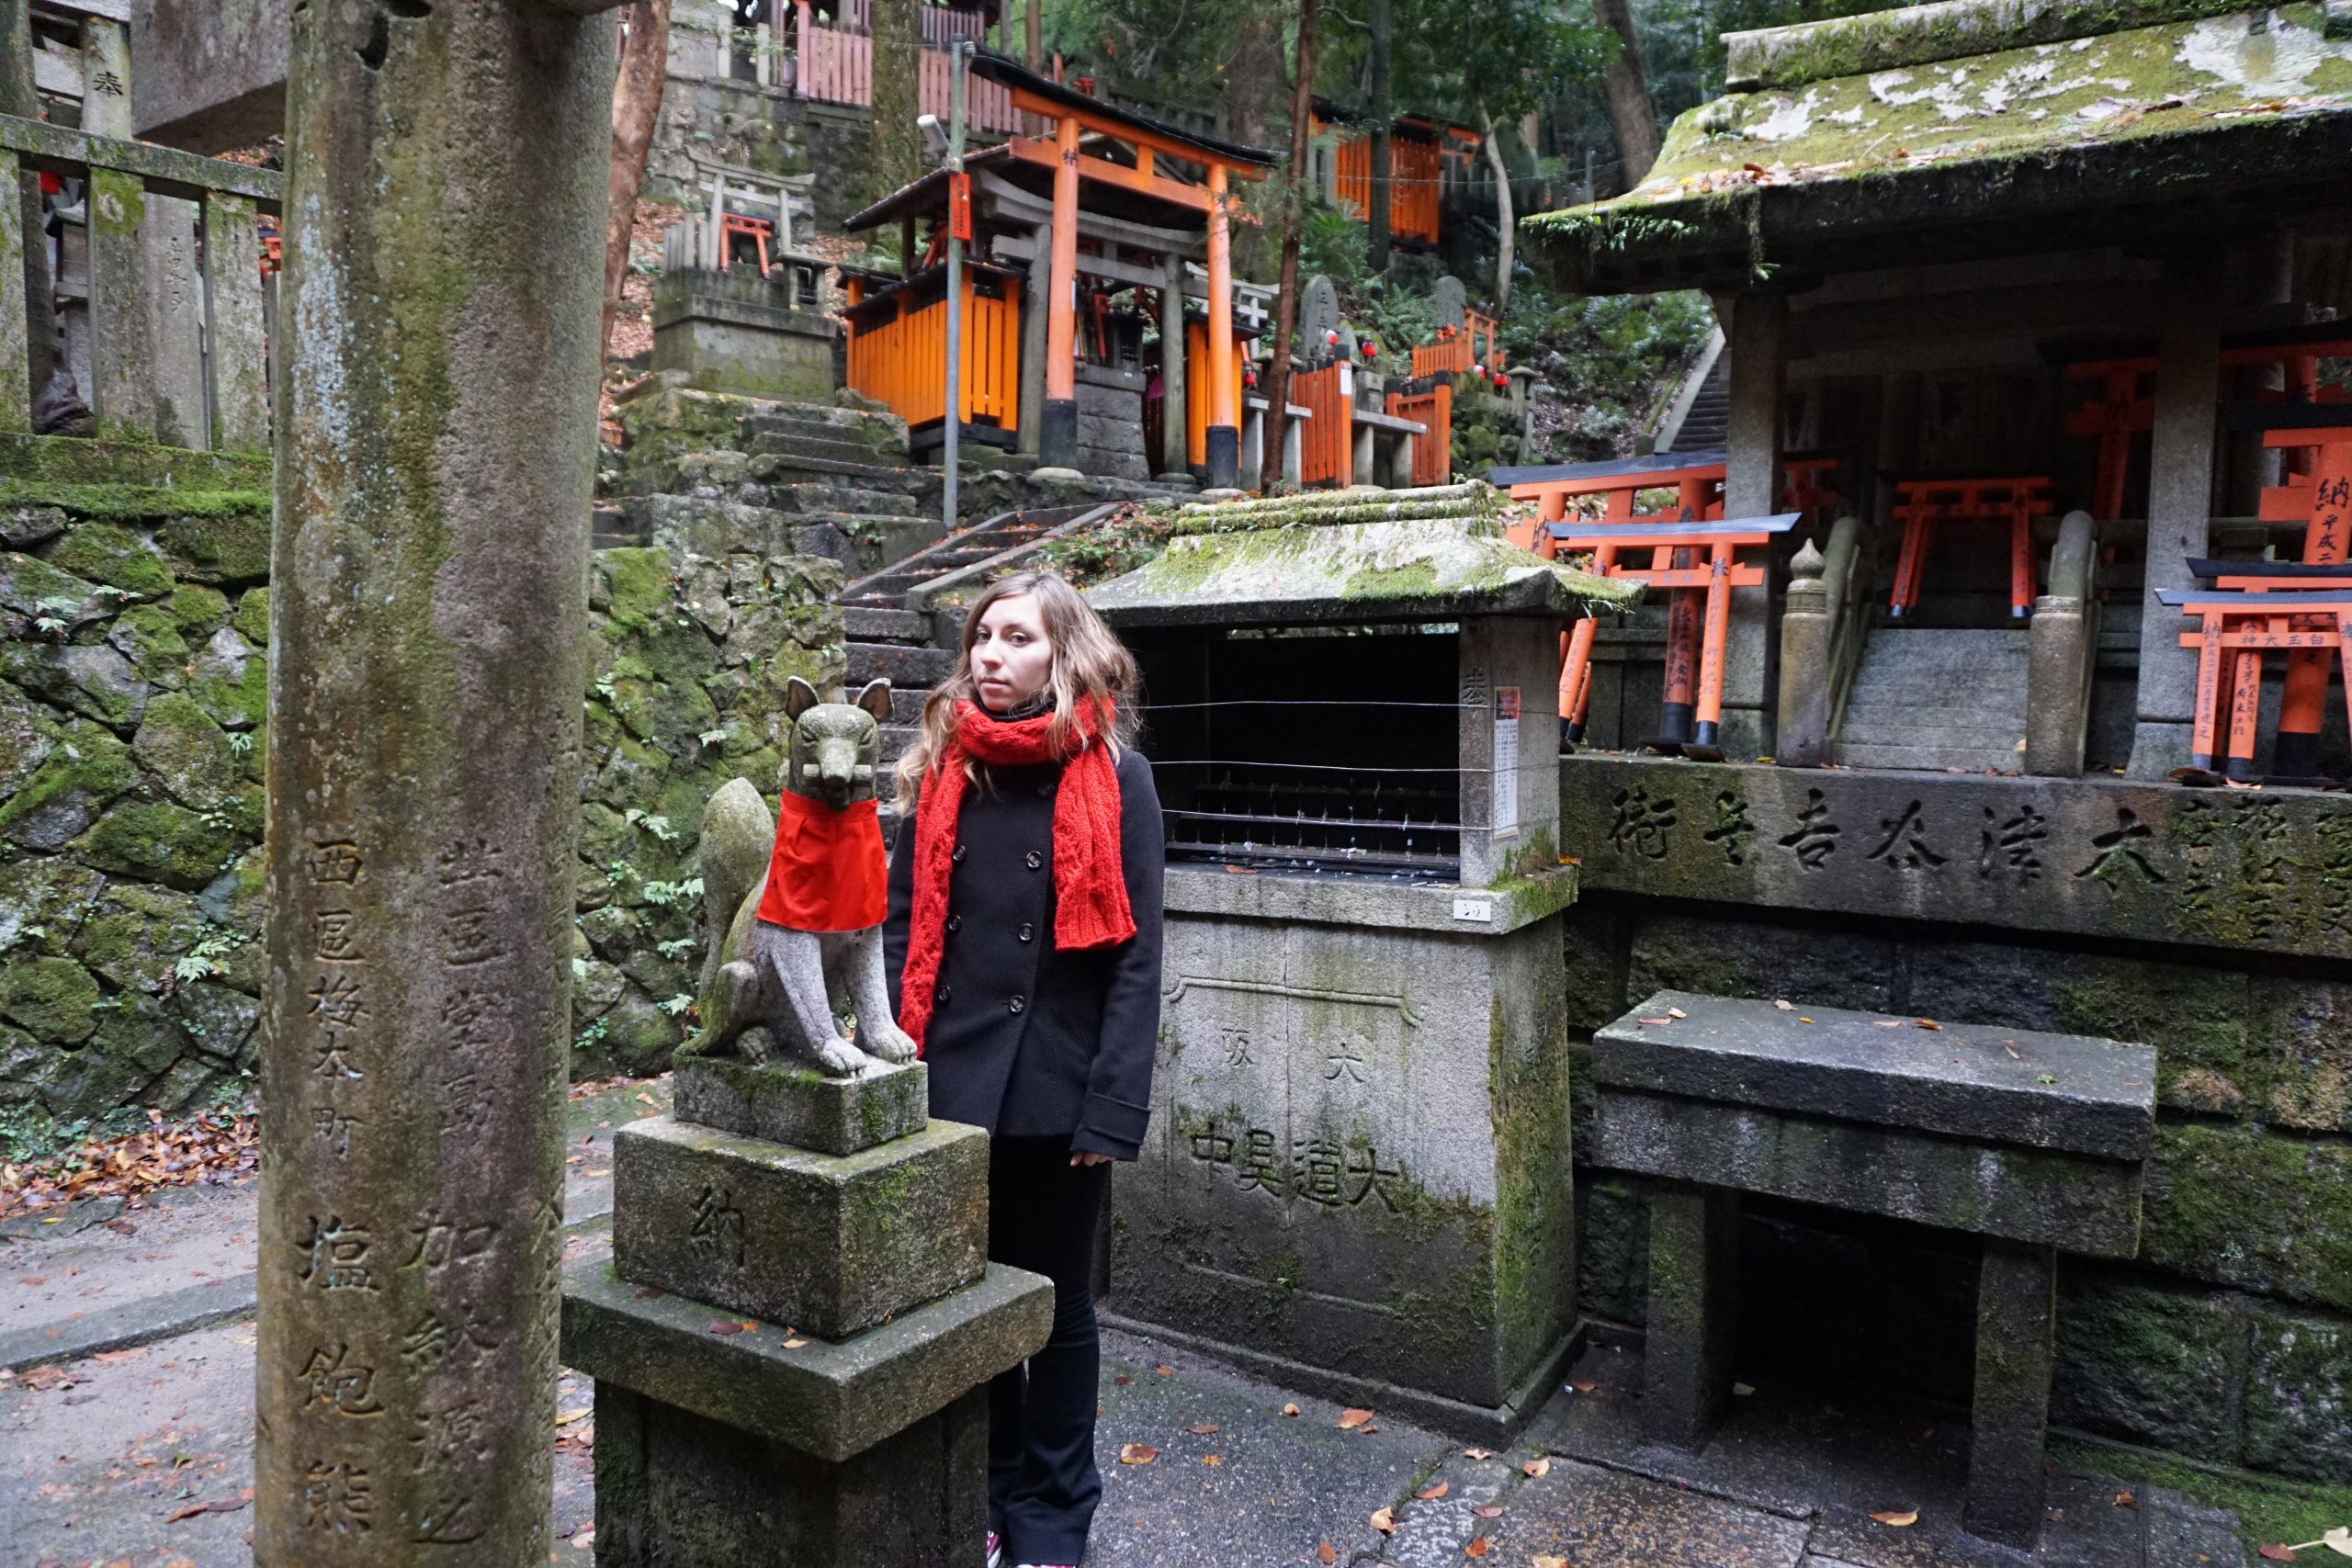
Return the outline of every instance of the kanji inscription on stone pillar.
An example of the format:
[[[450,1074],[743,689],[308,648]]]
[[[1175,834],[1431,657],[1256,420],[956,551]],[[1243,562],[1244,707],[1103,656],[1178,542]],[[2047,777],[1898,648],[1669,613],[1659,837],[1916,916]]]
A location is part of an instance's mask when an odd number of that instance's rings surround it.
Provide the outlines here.
[[[548,1546],[562,1191],[561,1143],[590,514],[614,24],[549,0],[308,0],[292,7],[271,649],[267,934],[254,1557],[275,1565],[544,1563]]]

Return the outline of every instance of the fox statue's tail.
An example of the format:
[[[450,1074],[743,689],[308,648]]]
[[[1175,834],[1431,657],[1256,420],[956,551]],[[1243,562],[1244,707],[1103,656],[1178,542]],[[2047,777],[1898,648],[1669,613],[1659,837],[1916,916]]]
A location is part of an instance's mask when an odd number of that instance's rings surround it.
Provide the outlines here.
[[[707,954],[698,983],[698,995],[707,995],[712,987],[730,929],[745,897],[760,888],[773,850],[776,822],[755,786],[738,776],[717,791],[707,804],[699,845],[699,864],[704,889]]]

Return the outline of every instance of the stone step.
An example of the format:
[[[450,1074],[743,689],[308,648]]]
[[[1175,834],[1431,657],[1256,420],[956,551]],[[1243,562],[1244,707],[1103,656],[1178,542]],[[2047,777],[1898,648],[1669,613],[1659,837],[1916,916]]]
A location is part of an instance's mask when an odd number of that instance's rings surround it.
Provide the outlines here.
[[[863,642],[925,643],[932,630],[930,617],[905,610],[854,604],[844,607],[846,631],[848,637]]]
[[[1996,728],[2023,723],[2025,707],[2021,694],[2018,700],[2002,703],[1961,703],[1943,701],[1926,703],[1889,700],[1885,693],[1875,692],[1849,703],[1845,716],[1849,726],[1856,722],[1918,723],[1926,722],[1942,725],[1989,725]]]
[[[1850,747],[1894,747],[1939,749],[1981,749],[1988,751],[2013,750],[2025,733],[2021,726],[1959,724],[1941,722],[1930,724],[1883,721],[1859,725],[1849,723],[1840,727],[1839,744]]]
[[[876,678],[890,680],[894,690],[929,688],[953,671],[956,656],[940,649],[898,644],[852,641],[846,645],[847,683],[854,689]]]
[[[748,469],[753,482],[786,489],[802,482],[831,482],[861,488],[890,490],[928,477],[922,469],[879,460],[860,447],[854,457],[821,456],[797,452],[772,452],[754,455]],[[918,514],[926,510],[918,500]]]
[[[774,487],[785,492],[774,500],[803,513],[839,513],[913,517],[923,515],[923,508],[915,497],[899,491],[867,489],[814,481]]]
[[[861,465],[889,466],[902,455],[854,441],[835,439],[813,434],[773,433],[752,435],[745,444],[753,457],[769,456],[796,459],[820,459]]]
[[[2021,765],[2021,754],[2011,751],[1997,752],[1979,748],[1953,748],[1880,746],[1849,748],[1840,741],[1837,750],[1842,767],[1932,772],[1955,771],[1966,773],[2017,773]]]
[[[891,722],[892,726],[911,727],[919,724],[923,706],[928,698],[930,687],[893,687]]]
[[[880,744],[880,765],[886,769],[892,765],[912,747],[919,734],[919,727],[916,723],[895,723],[882,726]],[[894,697],[900,694],[894,691]]]

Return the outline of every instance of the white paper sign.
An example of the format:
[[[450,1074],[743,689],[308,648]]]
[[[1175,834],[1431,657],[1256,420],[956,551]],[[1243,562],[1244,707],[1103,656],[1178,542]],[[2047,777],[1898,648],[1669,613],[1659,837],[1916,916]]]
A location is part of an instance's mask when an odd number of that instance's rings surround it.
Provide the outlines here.
[[[1519,730],[1521,689],[1514,686],[1497,687],[1494,693],[1495,715],[1491,760],[1493,790],[1490,826],[1491,836],[1497,840],[1515,837],[1519,829],[1518,773],[1519,764]]]

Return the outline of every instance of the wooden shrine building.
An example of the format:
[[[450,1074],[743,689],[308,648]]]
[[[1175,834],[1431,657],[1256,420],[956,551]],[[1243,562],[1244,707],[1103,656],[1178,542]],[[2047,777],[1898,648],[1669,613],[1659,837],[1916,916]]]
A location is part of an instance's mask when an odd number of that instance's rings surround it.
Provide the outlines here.
[[[2193,735],[2231,692],[2260,705],[2263,761],[2237,770],[2300,777],[2345,768],[2342,702],[2329,698],[2323,741],[2317,658],[2235,660],[2237,686],[2199,694],[2196,627],[2158,592],[2197,589],[2199,558],[2343,559],[2342,530],[2321,518],[2351,423],[2309,407],[2331,396],[2316,370],[2352,347],[2352,27],[2337,6],[2222,13],[2200,0],[2009,6],[1951,0],[1944,4],[1727,36],[1730,92],[1680,117],[1649,177],[1623,197],[1527,220],[1571,287],[1595,293],[1707,288],[1728,341],[1730,406],[1721,515],[1753,519],[1801,507],[1815,513],[1779,551],[1770,583],[1740,592],[1732,626],[1725,729],[1730,756],[1804,755],[1853,765],[2018,772],[2034,729],[2037,754],[2155,779],[2191,762]],[[1603,643],[1590,733],[1601,745],[1635,744],[1657,733],[1657,630],[1638,621]],[[1824,554],[1839,620],[1823,671],[1777,670],[1789,561],[1804,536]],[[2080,511],[2094,539],[2084,560],[2061,538],[2060,519]],[[2052,595],[2082,610],[2075,631],[2036,608]],[[2284,683],[2292,682],[2287,740],[2273,747]]]
[[[1447,197],[1468,181],[1484,139],[1473,129],[1408,113],[1394,119],[1388,140],[1389,219],[1392,242],[1410,249],[1432,249],[1439,243]],[[1361,220],[1369,217],[1373,176],[1373,142],[1368,127],[1356,117],[1326,99],[1316,100],[1310,151],[1310,181],[1325,199]]]
[[[977,55],[972,75],[1005,89],[1015,110],[1046,118],[1052,130],[967,155],[969,217],[960,406],[964,439],[1036,454],[1045,464],[1134,478],[1191,470],[1214,487],[1234,484],[1244,398],[1228,239],[1234,179],[1257,177],[1274,161],[1272,152],[1170,127],[1088,96],[997,54]],[[931,173],[851,218],[852,232],[898,224],[903,268],[898,276],[847,270],[848,384],[907,417],[918,449],[937,443],[944,417],[944,258],[954,195],[946,170]]]

